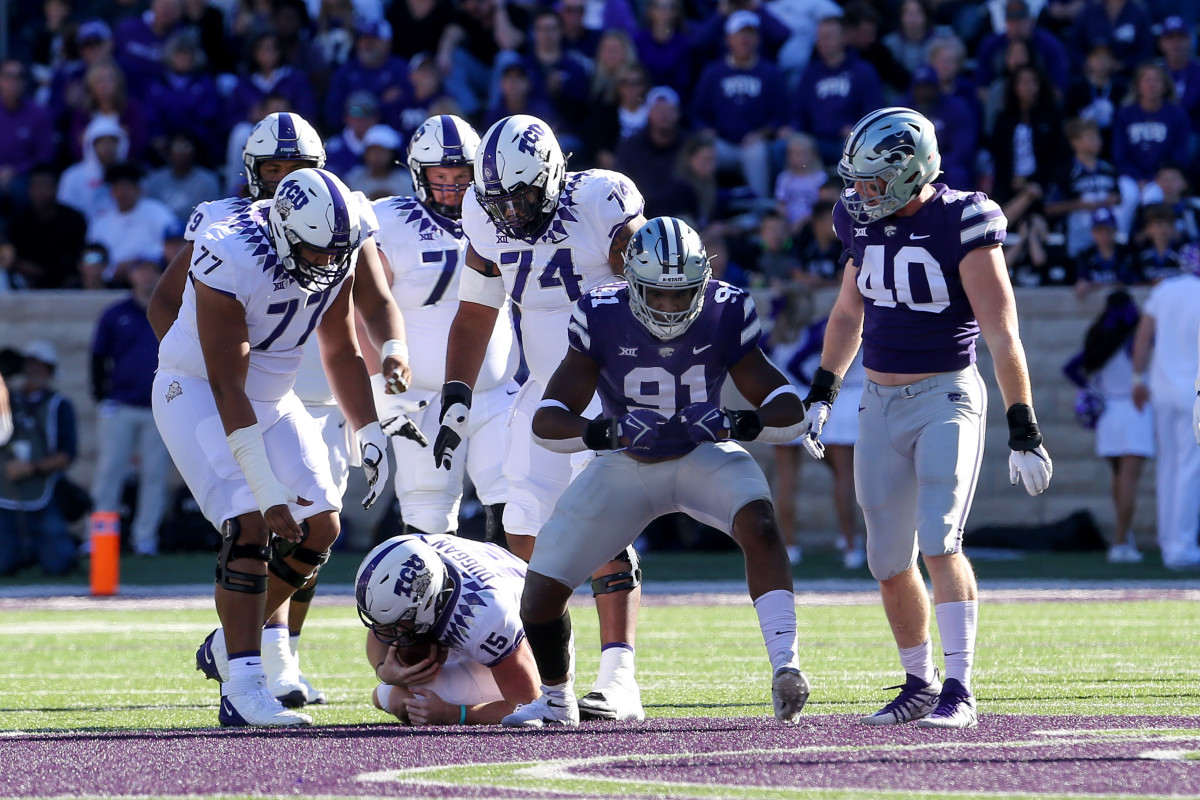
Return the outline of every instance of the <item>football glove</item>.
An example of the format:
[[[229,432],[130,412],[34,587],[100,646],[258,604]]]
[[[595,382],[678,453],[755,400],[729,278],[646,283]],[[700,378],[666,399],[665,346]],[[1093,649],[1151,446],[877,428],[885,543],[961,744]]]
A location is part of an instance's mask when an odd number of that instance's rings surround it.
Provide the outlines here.
[[[831,413],[831,403],[823,401],[817,401],[807,408],[801,435],[801,444],[811,457],[822,460],[826,449],[820,439],[823,429]]]
[[[412,440],[422,447],[427,447],[429,443],[425,436],[411,419],[404,413],[381,421],[382,431],[389,436],[398,436]]]
[[[628,412],[620,417],[599,418],[589,422],[583,437],[585,445],[591,450],[616,450],[622,448],[621,439],[627,439],[629,444],[624,446],[635,453],[649,451],[658,440],[661,426],[667,421],[663,416],[652,410],[639,408]]]
[[[368,492],[362,502],[364,509],[369,509],[378,498],[387,484],[390,473],[386,450],[386,438],[379,423],[372,421],[355,433],[360,447],[362,464],[368,485]]]
[[[461,381],[452,381],[444,384],[442,392],[442,408],[439,419],[441,426],[435,439],[433,456],[437,467],[450,470],[453,452],[461,444],[469,426],[469,414],[472,398],[471,388]]]
[[[1035,496],[1043,492],[1048,486],[1053,473],[1053,465],[1048,453],[1042,445],[1042,436],[1031,407],[1023,403],[1015,403],[1005,412],[1009,428],[1009,446],[1012,451],[1009,458],[1009,476],[1011,485],[1022,484],[1029,495]]]
[[[694,443],[714,442],[726,439],[732,439],[742,441],[751,441],[761,433],[763,427],[761,419],[756,411],[750,410],[718,409],[715,405],[705,402],[697,402],[689,405],[680,411],[679,417],[687,428],[689,437]]]

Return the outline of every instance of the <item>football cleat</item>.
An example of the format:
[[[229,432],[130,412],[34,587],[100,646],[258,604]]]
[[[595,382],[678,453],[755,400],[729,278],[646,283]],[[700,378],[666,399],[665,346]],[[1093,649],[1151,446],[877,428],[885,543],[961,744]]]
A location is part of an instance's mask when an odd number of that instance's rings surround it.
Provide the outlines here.
[[[542,685],[542,695],[532,703],[518,705],[512,714],[506,715],[500,723],[506,727],[542,727],[546,725],[559,725],[571,727],[578,727],[580,720],[580,713],[576,698],[572,689],[566,686],[550,688]]]
[[[280,727],[312,724],[312,719],[307,715],[287,709],[270,693],[262,679],[243,683],[239,686],[229,683],[223,683],[219,717],[221,725],[233,727]]]
[[[945,680],[937,707],[929,715],[918,722],[917,726],[921,728],[952,729],[965,729],[976,727],[978,723],[977,711],[974,697],[958,680],[950,678]]]
[[[308,693],[302,681],[299,666],[299,659],[292,654],[287,638],[275,638],[264,636],[261,645],[261,653],[263,669],[267,677],[267,685],[273,695],[287,708],[300,708],[308,702]]]
[[[772,682],[772,695],[774,711],[777,718],[788,725],[797,724],[800,713],[810,694],[810,686],[806,676],[794,667],[783,667],[775,672]]]
[[[305,690],[308,704],[313,705],[321,705],[329,703],[326,693],[316,688],[307,678],[302,672],[300,675],[300,681]]]
[[[203,672],[207,678],[221,682],[229,681],[230,673],[228,658],[222,629],[218,628],[209,634],[196,652],[196,669]]]
[[[583,720],[630,721],[641,722],[645,720],[645,713],[641,701],[640,690],[636,682],[627,681],[612,684],[602,689],[594,689],[578,700],[579,716]]]
[[[899,695],[891,702],[878,712],[860,719],[862,723],[869,725],[893,725],[905,723],[925,717],[937,708],[942,690],[942,685],[935,670],[934,679],[928,683],[911,674],[906,675],[906,682],[899,686],[887,687],[888,690],[900,689]]]

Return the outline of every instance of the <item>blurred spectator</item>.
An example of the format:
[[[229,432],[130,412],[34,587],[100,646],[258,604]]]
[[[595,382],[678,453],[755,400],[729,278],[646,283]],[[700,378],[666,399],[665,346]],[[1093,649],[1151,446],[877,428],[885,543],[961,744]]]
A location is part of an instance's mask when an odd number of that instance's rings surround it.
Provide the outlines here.
[[[1112,286],[1117,285],[1132,286],[1143,282],[1132,253],[1117,241],[1116,218],[1108,207],[1100,207],[1091,213],[1091,244],[1074,257],[1076,271],[1075,294],[1081,298],[1098,286]]]
[[[149,134],[147,122],[141,101],[127,95],[124,74],[119,66],[111,61],[100,61],[89,68],[84,79],[85,94],[83,104],[73,112],[68,135],[68,153],[73,158],[82,158],[85,151],[86,130],[96,118],[105,117],[116,121],[125,132],[129,158],[140,159],[146,147]]]
[[[1075,118],[1065,124],[1065,133],[1073,154],[1072,160],[1059,175],[1047,195],[1046,212],[1048,218],[1063,229],[1066,239],[1066,254],[1073,258],[1092,243],[1093,212],[1099,209],[1115,209],[1123,202],[1116,168],[1100,158],[1101,138],[1095,120]],[[1129,232],[1129,218],[1127,215],[1121,232],[1127,236]]]
[[[231,34],[234,41],[243,45],[257,36],[271,29],[275,2],[271,0],[236,0],[232,12]],[[304,8],[307,16],[307,8],[303,0],[291,0],[292,3]],[[346,49],[348,54],[351,41],[347,32]],[[238,48],[237,52],[242,52],[244,48]]]
[[[1159,169],[1154,180],[1143,188],[1141,198],[1142,208],[1158,204],[1165,204],[1172,209],[1177,233],[1177,241],[1187,243],[1200,241],[1200,199],[1193,195],[1184,171],[1178,164],[1166,162]]]
[[[1118,106],[1127,94],[1127,83],[1116,74],[1116,62],[1112,55],[1111,47],[1106,41],[1097,40],[1088,52],[1083,64],[1083,72],[1071,84],[1064,101],[1064,112],[1068,119],[1075,117],[1095,121],[1103,143],[1101,153],[1105,159],[1112,159],[1113,126]]]
[[[777,55],[777,64],[785,74],[789,87],[793,87],[808,64],[813,53],[820,21],[830,17],[841,16],[842,7],[832,0],[771,0],[772,13],[788,27],[788,36]]]
[[[424,121],[435,114],[448,113],[459,115],[460,111],[452,97],[445,91],[441,74],[433,57],[428,54],[422,53],[413,57],[409,64],[409,79],[411,86],[411,93],[408,103],[400,115],[398,131],[404,142],[408,142],[416,131]]]
[[[307,120],[316,120],[316,101],[310,84],[304,73],[283,62],[283,55],[278,36],[270,31],[259,35],[252,41],[240,76],[227,101],[226,119],[239,120],[246,119],[252,108],[268,94],[286,97],[291,107]]]
[[[978,131],[982,118],[982,108],[974,81],[963,72],[965,48],[961,41],[953,35],[946,35],[935,38],[929,45],[929,63],[937,73],[939,87],[943,96],[953,96],[963,101],[972,112]]]
[[[101,61],[111,60],[113,47],[111,29],[105,21],[93,19],[78,25],[75,36],[78,57],[67,61],[56,68],[52,77],[50,87],[49,109],[56,122],[69,121],[76,110],[83,108],[86,99],[85,76],[91,66]]]
[[[997,120],[989,147],[993,159],[995,180],[992,198],[1003,206],[1011,230],[1018,229],[1026,214],[1039,215],[1042,211],[1042,197],[1066,159],[1068,150],[1064,135],[1061,112],[1052,87],[1036,67],[1026,66],[1017,69],[1009,81],[1006,89],[1004,111]]]
[[[1005,4],[1005,29],[1003,33],[994,33],[984,38],[976,52],[977,74],[977,84],[981,87],[987,87],[1003,72],[1009,41],[1016,40],[1027,42],[1034,60],[1041,65],[1054,88],[1061,92],[1066,91],[1070,74],[1070,59],[1066,48],[1054,35],[1037,27],[1026,0],[1008,0]]]
[[[731,252],[726,233],[726,226],[722,224],[714,224],[700,232],[701,238],[705,245],[712,264],[713,278],[723,281],[742,288],[748,288],[750,283],[748,274],[738,262],[731,257]]]
[[[1193,57],[1192,51],[1194,40],[1192,33],[1182,18],[1177,16],[1170,16],[1165,19],[1159,27],[1158,45],[1163,55],[1163,62],[1169,77],[1174,84],[1176,100],[1188,115],[1191,122],[1193,135],[1200,133],[1200,61]]]
[[[24,363],[21,382],[10,391],[14,429],[12,437],[0,452],[0,575],[9,575],[36,562],[47,575],[64,575],[75,567],[76,543],[55,503],[55,492],[64,472],[75,459],[77,451],[76,418],[71,400],[51,388],[58,358],[54,346],[46,340],[33,340],[23,348]]]
[[[54,71],[65,62],[76,23],[72,13],[71,0],[46,0],[41,4],[42,16],[37,22],[17,29],[9,28],[10,44],[9,54],[28,64],[31,74],[31,94],[48,84]],[[40,103],[45,101],[44,96],[39,98]]]
[[[532,81],[534,94],[547,100],[561,123],[561,129],[556,128],[555,133],[561,143],[565,134],[569,140],[579,138],[584,128],[584,117],[588,108],[586,100],[589,89],[589,77],[586,63],[563,49],[561,20],[557,13],[549,9],[542,9],[534,14],[528,51],[524,59]],[[571,150],[570,144],[563,144],[566,150]]]
[[[559,14],[563,29],[564,50],[584,58],[589,64],[594,60],[602,30],[586,27],[585,22],[588,0],[558,0],[553,6]]]
[[[1015,39],[1007,43],[1004,53],[1003,70],[989,85],[978,87],[978,94],[983,108],[983,130],[985,138],[992,136],[995,130],[996,120],[1006,111],[1007,93],[1011,82],[1018,69],[1025,67],[1038,67],[1038,62],[1027,40]]]
[[[408,97],[407,63],[391,54],[392,28],[386,21],[361,21],[357,24],[354,54],[334,72],[325,100],[325,116],[328,123],[335,124],[352,92],[364,90],[372,92],[379,101],[381,118],[388,123],[398,122],[400,113]]]
[[[128,136],[120,124],[114,119],[106,115],[99,115],[89,123],[83,135],[83,157],[63,172],[58,189],[58,202],[76,209],[89,221],[102,209],[110,205],[112,200],[104,181],[105,170],[112,165],[127,158],[129,154]]]
[[[437,62],[446,80],[446,89],[456,99],[464,115],[473,116],[492,102],[493,65],[501,51],[517,51],[524,41],[523,31],[528,28],[528,14],[519,6],[498,0],[457,0],[454,21],[447,27],[438,43]]]
[[[104,276],[109,273],[110,265],[107,248],[103,245],[98,243],[87,243],[82,252],[77,267],[77,278],[72,287],[89,290],[108,289]]]
[[[1181,267],[1180,251],[1178,247],[1174,213],[1170,206],[1162,204],[1147,207],[1144,211],[1144,224],[1137,238],[1140,244],[1137,250],[1136,263],[1137,270],[1144,280],[1154,283],[1179,275]]]
[[[386,15],[394,33],[391,52],[402,59],[411,59],[418,54],[433,51],[446,29],[454,20],[453,4],[444,0],[393,0],[387,8]]]
[[[615,168],[633,181],[643,195],[646,215],[651,218],[658,216],[679,216],[696,219],[697,205],[693,190],[673,176],[679,161],[684,139],[681,121],[680,98],[671,87],[660,86],[650,90],[646,96],[647,119],[645,128],[618,144]]]
[[[230,73],[236,69],[236,52],[230,45],[226,37],[225,15],[212,0],[183,0],[183,25],[193,32],[201,51],[205,56],[210,70],[214,73]]]
[[[146,0],[89,0],[84,9],[86,16],[108,20],[115,23],[140,16],[144,11],[146,4]]]
[[[928,65],[923,65],[914,72],[911,91],[902,104],[917,110],[933,122],[937,135],[938,146],[941,157],[942,176],[940,181],[950,186],[976,186],[974,176],[976,159],[978,154],[978,123],[971,107],[957,97],[944,95],[941,91],[936,70]]]
[[[840,158],[845,139],[854,124],[867,113],[884,105],[879,77],[871,66],[861,60],[846,47],[842,21],[838,18],[826,18],[820,22],[813,57],[801,77],[796,94],[792,97],[791,122],[793,128],[814,135],[822,161],[834,165]]]
[[[148,90],[162,77],[163,51],[168,39],[183,23],[183,0],[151,0],[150,9],[139,17],[125,20],[116,26],[114,38],[114,50],[117,60],[125,74],[130,95],[139,99],[144,99]]]
[[[187,133],[177,132],[171,138],[168,148],[166,165],[150,173],[144,182],[143,189],[147,197],[159,201],[167,207],[178,220],[187,220],[196,206],[200,203],[218,199],[222,193],[220,181],[215,173],[195,163],[196,148],[193,139]]]
[[[635,64],[625,68],[619,78],[617,89],[617,103],[608,116],[596,115],[593,122],[586,126],[587,151],[591,156],[590,162],[603,169],[615,169],[615,151],[623,140],[630,138],[646,126],[648,114],[646,102],[648,87],[647,72],[639,65]]]
[[[1200,522],[1200,448],[1195,445],[1192,429],[1192,411],[1196,396],[1195,371],[1200,362],[1197,335],[1200,326],[1200,253],[1195,246],[1190,246],[1184,262],[1184,272],[1163,281],[1152,289],[1144,305],[1135,336],[1133,352],[1133,402],[1140,411],[1153,401],[1157,450],[1156,487],[1158,540],[1164,564],[1168,569],[1194,569],[1200,566],[1200,544],[1196,541]]]
[[[910,73],[915,72],[917,68],[932,61],[930,50],[937,37],[951,34],[949,30],[935,27],[931,18],[929,8],[923,0],[902,0],[899,6],[899,25],[897,29],[885,35],[882,41],[897,61]]]
[[[386,125],[376,125],[367,130],[363,137],[363,163],[350,170],[345,176],[345,182],[353,190],[362,192],[371,200],[400,195],[411,195],[414,187],[412,178],[406,169],[398,164],[397,158],[401,149],[401,139],[395,130]]]
[[[809,134],[793,133],[786,138],[786,155],[784,168],[776,178],[774,196],[791,230],[797,233],[811,215],[814,207],[820,198],[822,188],[830,181],[814,140]]]
[[[630,33],[636,28],[637,24],[630,0],[586,0],[584,7],[583,25],[588,29],[598,31],[618,30]]]
[[[1137,181],[1140,188],[1153,179],[1159,166],[1165,161],[1188,163],[1188,147],[1191,130],[1187,115],[1175,101],[1175,90],[1162,65],[1150,63],[1138,67],[1134,75],[1129,101],[1118,110],[1114,126],[1114,163],[1122,175],[1127,175]]]
[[[355,24],[356,14],[352,0],[321,0],[315,18],[313,44],[320,53],[322,63],[328,70],[335,70],[349,60],[355,45]],[[317,86],[318,94],[321,86]]]
[[[485,113],[482,129],[486,129],[502,118],[516,114],[526,114],[538,117],[554,128],[556,120],[553,109],[546,100],[532,94],[532,85],[527,66],[521,61],[512,61],[503,69],[500,79],[500,96],[498,102]]]
[[[91,349],[91,387],[98,409],[97,439],[98,443],[97,464],[91,493],[96,510],[120,512],[123,488],[132,464],[136,461],[139,480],[130,538],[134,553],[144,556],[158,555],[159,529],[166,504],[170,457],[158,431],[151,408],[151,389],[157,365],[158,341],[148,320],[146,310],[161,273],[157,262],[144,259],[132,263],[128,275],[132,291],[128,297],[108,307],[102,314],[94,332]]]
[[[353,168],[362,164],[362,158],[365,148],[362,138],[368,129],[380,123],[379,103],[374,94],[365,90],[354,91],[347,99],[343,118],[345,125],[341,132],[325,142],[327,159],[326,168],[341,177],[349,173]]]
[[[888,99],[893,101],[909,91],[912,70],[899,60],[878,38],[879,30],[882,23],[880,15],[864,0],[856,0],[846,6],[842,19],[847,45],[864,61],[870,65],[881,79]]]
[[[1154,55],[1154,41],[1151,17],[1141,0],[1088,0],[1076,19],[1071,35],[1076,57],[1087,52],[1095,41],[1102,40],[1110,43],[1117,63],[1117,72],[1127,78],[1132,75],[1136,67]]]
[[[692,118],[696,126],[715,133],[718,162],[722,168],[739,167],[743,178],[758,198],[771,198],[770,144],[786,121],[784,98],[786,94],[782,73],[771,63],[759,56],[759,17],[750,11],[739,11],[728,16],[726,32],[729,55],[722,61],[710,64],[701,74],[692,107]]]
[[[631,40],[626,32],[619,30],[608,30],[603,33],[599,42],[590,87],[587,92],[583,128],[589,133],[588,142],[594,142],[599,135],[591,132],[595,126],[608,126],[611,133],[611,121],[616,116],[619,99],[619,88],[622,77],[629,67],[638,65],[637,56]],[[611,148],[616,142],[609,142],[606,147]]]
[[[791,35],[791,31],[763,0],[726,0],[716,3],[716,9],[692,29],[691,38],[694,56],[701,65],[719,61],[729,53],[729,19],[740,11],[754,15],[758,22],[760,53],[773,62]]]
[[[796,251],[794,240],[785,218],[777,211],[772,210],[763,214],[758,222],[757,233],[753,238],[754,252],[746,261],[748,266],[754,274],[754,282],[759,285],[778,287],[790,282],[794,273],[800,269],[800,261]]]
[[[1132,523],[1138,491],[1138,485],[1145,460],[1155,456],[1153,415],[1150,407],[1137,408],[1132,401],[1133,371],[1130,353],[1140,313],[1135,302],[1126,290],[1118,289],[1107,296],[1104,310],[1087,331],[1083,349],[1063,368],[1067,376],[1082,390],[1076,404],[1077,415],[1084,410],[1085,418],[1080,421],[1094,423],[1096,435],[1096,454],[1108,462],[1111,473],[1110,490],[1114,507],[1116,525],[1107,560],[1112,563],[1140,563],[1143,559],[1132,532]],[[1087,407],[1089,401],[1101,409],[1094,420]]]
[[[146,103],[147,114],[156,163],[167,162],[169,141],[176,134],[188,134],[196,146],[196,159],[203,164],[217,164],[223,153],[224,124],[221,115],[221,102],[214,80],[203,71],[205,58],[193,33],[186,30],[172,36],[163,47],[164,66],[161,78],[149,88]]]
[[[16,251],[17,269],[31,284],[40,288],[64,288],[71,285],[76,272],[76,265],[85,241],[87,225],[82,213],[57,201],[58,177],[52,166],[43,163],[30,170],[28,189],[28,203],[11,218],[10,235]]]
[[[106,169],[105,178],[113,199],[113,206],[100,211],[89,223],[88,239],[105,245],[110,259],[110,266],[105,278],[107,284],[119,286],[127,285],[129,268],[137,261],[144,259],[160,261],[167,230],[182,223],[159,201],[142,196],[141,181],[144,172],[137,164],[126,162]]]
[[[270,31],[278,37],[283,63],[296,72],[303,73],[310,84],[316,97],[326,90],[333,67],[345,61],[345,54],[336,62],[330,62],[317,38],[304,0],[274,0],[270,4]],[[352,41],[348,30],[339,32],[345,36],[347,55]]]
[[[684,142],[675,174],[694,194],[696,205],[695,217],[684,217],[696,230],[701,231],[711,256],[712,248],[709,236],[721,230],[719,223],[725,216],[724,209],[720,207],[717,177],[717,146],[715,138],[710,134],[701,132],[690,136]]]
[[[690,45],[685,26],[686,22],[682,0],[648,0],[645,5],[645,25],[634,33],[633,39],[639,60],[647,69],[650,82],[656,86],[670,86],[686,103],[690,98],[690,92],[694,82]],[[583,8],[583,0],[562,0],[561,6],[564,11],[571,4]]]
[[[0,227],[0,294],[23,290],[30,288],[29,282],[17,269],[18,264],[15,247],[11,241],[6,230]]]
[[[799,263],[799,269],[790,276],[793,282],[812,289],[838,286],[843,266],[841,255],[843,250],[833,228],[833,211],[835,203],[827,199],[821,199],[815,205],[811,215],[796,236],[795,250]]]
[[[36,164],[52,161],[54,153],[54,133],[52,121],[46,109],[26,95],[27,71],[21,62],[10,59],[0,62],[0,213],[11,212],[14,205],[24,200],[30,170]]]

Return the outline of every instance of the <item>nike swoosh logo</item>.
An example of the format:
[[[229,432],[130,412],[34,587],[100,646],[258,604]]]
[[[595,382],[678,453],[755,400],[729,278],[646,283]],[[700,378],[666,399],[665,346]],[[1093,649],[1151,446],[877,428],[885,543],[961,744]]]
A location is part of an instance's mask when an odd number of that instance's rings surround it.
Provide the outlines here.
[[[515,394],[520,390],[515,390],[509,391],[506,390],[506,394],[510,396]]]
[[[702,347],[693,347],[693,354],[698,354],[711,347],[711,343],[710,345],[706,345]]]
[[[776,630],[775,635],[785,635],[789,633],[789,631],[777,631]]]
[[[547,700],[546,705],[553,708],[566,708],[567,706],[563,703],[559,703],[551,700]]]
[[[929,235],[924,235],[910,234],[910,239],[915,240],[919,240],[931,237]]]

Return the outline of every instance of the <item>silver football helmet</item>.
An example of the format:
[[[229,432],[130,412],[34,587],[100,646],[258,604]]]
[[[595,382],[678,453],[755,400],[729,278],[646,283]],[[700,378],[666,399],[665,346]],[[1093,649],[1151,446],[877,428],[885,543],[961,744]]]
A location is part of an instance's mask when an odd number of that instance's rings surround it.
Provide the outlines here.
[[[566,173],[564,155],[548,123],[530,115],[514,115],[498,120],[485,134],[476,156],[474,167],[474,184],[478,201],[501,232],[512,237],[526,239],[534,235],[555,211],[564,186]]]
[[[626,248],[624,273],[628,286],[630,310],[654,337],[665,340],[679,336],[686,331],[702,311],[706,285],[712,274],[711,264],[699,235],[683,221],[670,217],[657,217],[648,221],[634,234]],[[647,301],[647,290],[690,292],[688,307],[677,311],[655,310]]]
[[[918,112],[904,107],[890,107],[871,112],[858,122],[847,138],[837,170],[847,185],[841,199],[850,216],[860,224],[866,224],[888,216],[903,207],[940,174],[940,157],[933,123]],[[873,184],[875,189],[865,196],[859,192],[861,183]]]
[[[461,215],[461,194],[470,184],[441,186],[443,190],[456,191],[460,199],[458,204],[453,206],[437,202],[433,198],[430,183],[425,170],[431,167],[473,167],[480,139],[474,128],[461,118],[451,115],[430,116],[415,132],[408,147],[407,164],[413,178],[417,199],[435,212],[451,219],[459,219]]]
[[[448,568],[436,550],[416,536],[404,535],[389,539],[377,546],[365,557],[357,572],[355,593],[358,613],[362,621],[381,642],[404,647],[433,640],[432,632],[458,586],[456,574]]]
[[[298,114],[283,112],[276,112],[266,116],[254,127],[243,149],[243,160],[250,196],[255,199],[270,197],[274,192],[277,182],[267,182],[262,179],[258,167],[267,160],[302,161],[312,167],[323,168],[326,160],[326,155],[322,140],[310,123]]]
[[[306,168],[289,174],[279,183],[268,214],[268,234],[286,273],[306,291],[319,292],[329,289],[343,279],[353,266],[353,259],[366,236],[357,199],[338,177],[325,170]],[[301,251],[303,246],[329,258],[328,263],[313,261]]]

